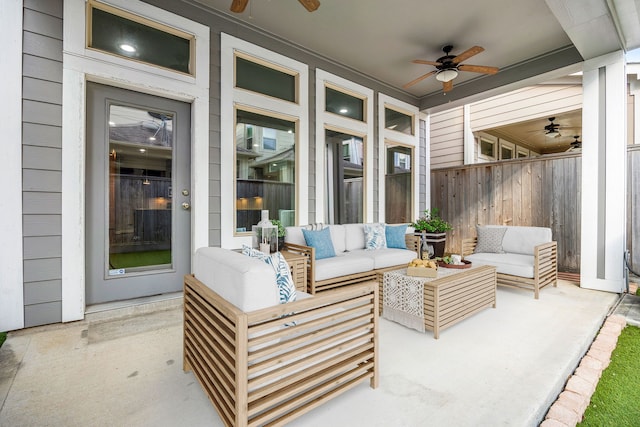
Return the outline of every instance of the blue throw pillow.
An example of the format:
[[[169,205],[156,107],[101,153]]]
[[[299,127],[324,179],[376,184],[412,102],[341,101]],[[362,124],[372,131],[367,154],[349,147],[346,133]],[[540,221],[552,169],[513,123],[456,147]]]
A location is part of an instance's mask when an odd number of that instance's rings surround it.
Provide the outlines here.
[[[406,244],[405,237],[407,226],[405,223],[405,225],[391,226],[387,225],[385,228],[386,242],[388,248],[393,248],[406,249]]]
[[[318,231],[302,229],[306,244],[308,246],[314,247],[316,249],[315,254],[316,259],[330,258],[335,256],[335,251],[332,242],[329,228],[328,227]]]

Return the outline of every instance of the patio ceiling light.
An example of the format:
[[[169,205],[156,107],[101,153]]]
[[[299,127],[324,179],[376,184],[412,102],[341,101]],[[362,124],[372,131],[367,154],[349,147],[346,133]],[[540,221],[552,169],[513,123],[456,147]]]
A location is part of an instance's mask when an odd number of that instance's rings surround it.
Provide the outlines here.
[[[436,74],[436,79],[441,82],[448,82],[454,79],[458,76],[458,72],[454,69],[446,69],[441,71]]]

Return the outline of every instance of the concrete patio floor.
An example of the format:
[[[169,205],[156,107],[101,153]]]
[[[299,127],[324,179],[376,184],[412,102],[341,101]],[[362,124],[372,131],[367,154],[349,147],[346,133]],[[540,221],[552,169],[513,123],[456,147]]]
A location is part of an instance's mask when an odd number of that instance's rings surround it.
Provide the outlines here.
[[[582,289],[570,282],[559,281],[558,288],[545,288],[537,301],[530,292],[498,287],[497,309],[487,309],[442,332],[437,341],[431,332],[423,334],[384,319],[380,319],[380,387],[374,390],[363,384],[292,422],[291,426],[537,426],[588,348],[605,318],[618,303],[619,295]],[[223,426],[220,419],[192,374],[182,371],[182,324],[181,297],[169,300],[91,314],[84,321],[33,328],[10,333],[0,352],[0,426]]]

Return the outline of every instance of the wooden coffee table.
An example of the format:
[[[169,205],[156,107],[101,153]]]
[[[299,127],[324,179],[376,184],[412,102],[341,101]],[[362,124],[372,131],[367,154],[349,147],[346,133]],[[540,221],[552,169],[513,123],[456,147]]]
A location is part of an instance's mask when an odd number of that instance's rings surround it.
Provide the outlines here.
[[[491,266],[479,266],[466,269],[452,269],[440,268],[436,278],[415,277],[406,275],[406,269],[394,270],[381,273],[379,278],[380,299],[380,310],[382,314],[384,295],[384,281],[398,281],[402,284],[409,284],[414,285],[422,282],[424,289],[424,329],[433,331],[435,340],[439,338],[440,331],[449,327],[486,308],[496,307],[496,268]]]

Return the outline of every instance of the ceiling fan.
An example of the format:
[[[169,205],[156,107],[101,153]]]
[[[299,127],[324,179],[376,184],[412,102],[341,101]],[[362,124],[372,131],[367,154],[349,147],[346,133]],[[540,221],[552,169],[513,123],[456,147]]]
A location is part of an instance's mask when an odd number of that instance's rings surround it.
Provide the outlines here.
[[[230,10],[235,13],[242,13],[245,9],[249,1],[250,0],[233,0],[231,5]],[[313,12],[319,8],[320,4],[319,0],[298,0],[309,12]]]
[[[570,143],[571,148],[578,149],[576,148],[581,148],[582,141],[579,140],[580,136],[578,135],[576,135],[573,137],[574,139],[575,140]]]
[[[453,86],[452,80],[458,76],[458,71],[474,72],[485,74],[494,74],[498,72],[499,68],[495,67],[465,64],[460,64],[465,60],[484,51],[484,47],[474,46],[467,50],[456,56],[450,54],[454,47],[450,45],[445,45],[442,50],[446,54],[435,61],[420,60],[418,59],[411,61],[416,64],[433,65],[436,69],[419,77],[403,86],[405,89],[416,84],[430,76],[435,74],[437,79],[443,83],[443,91],[446,92],[452,90]]]
[[[549,117],[548,119],[550,123],[544,127],[544,132],[546,137],[552,138],[556,138],[562,136],[560,133],[560,129],[580,129],[578,128],[565,126],[560,124],[554,123],[555,117]]]

